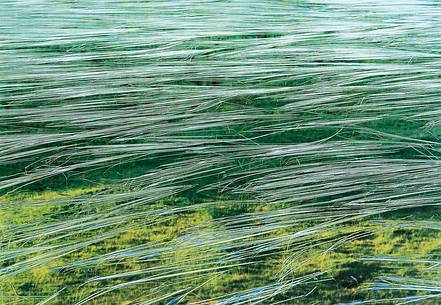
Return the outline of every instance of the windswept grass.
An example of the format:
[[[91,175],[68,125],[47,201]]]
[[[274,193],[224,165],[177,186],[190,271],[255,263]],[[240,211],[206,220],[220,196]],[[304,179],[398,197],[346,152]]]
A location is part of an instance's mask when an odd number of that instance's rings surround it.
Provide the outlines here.
[[[430,0],[302,1],[192,1],[14,1],[0,3],[0,222],[1,296],[7,304],[229,304],[302,304],[319,291],[336,291],[329,296],[329,303],[358,301],[354,295],[337,291],[360,288],[359,278],[351,282],[357,260],[392,251],[394,239],[375,244],[390,229],[386,222],[415,217],[431,218],[441,201],[440,121],[441,107],[441,5]],[[437,274],[427,277],[402,265],[402,278],[381,286],[392,291],[375,296],[376,289],[361,295],[360,301],[387,300],[394,305],[409,301],[407,291],[393,289],[414,278],[432,283],[415,284],[415,301],[434,302],[436,291]],[[397,253],[413,260],[416,249],[401,247]],[[342,287],[329,289],[334,278]],[[377,244],[386,248],[375,254]],[[368,223],[380,219],[385,223]]]

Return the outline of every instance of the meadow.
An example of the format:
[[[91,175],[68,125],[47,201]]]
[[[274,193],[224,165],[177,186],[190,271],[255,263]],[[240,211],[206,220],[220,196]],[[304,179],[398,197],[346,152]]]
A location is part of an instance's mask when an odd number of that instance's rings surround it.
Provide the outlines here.
[[[195,304],[436,304],[440,303],[441,135],[441,4],[427,0],[353,0],[223,1],[206,0],[148,1],[128,0],[24,1],[6,0],[0,4],[0,304],[101,304]]]

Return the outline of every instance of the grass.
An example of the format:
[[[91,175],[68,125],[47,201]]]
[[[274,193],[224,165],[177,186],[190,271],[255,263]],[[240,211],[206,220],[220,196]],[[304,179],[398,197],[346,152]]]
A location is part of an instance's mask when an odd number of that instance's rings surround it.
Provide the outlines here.
[[[409,301],[436,302],[437,291],[438,207],[441,199],[440,120],[441,106],[439,24],[440,6],[429,1],[210,1],[95,1],[7,2],[0,4],[1,33],[0,58],[0,129],[1,293],[6,302],[21,304],[235,304],[348,303],[357,301],[398,304]],[[419,262],[424,258],[434,265]]]
[[[276,255],[262,252],[259,260],[253,264],[228,268],[225,272],[217,273],[212,271],[202,276],[191,277],[187,280],[177,272],[170,278],[154,280],[155,268],[176,268],[184,262],[187,272],[196,261],[199,266],[217,259],[228,257],[232,249],[227,248],[208,255],[204,250],[191,247],[211,234],[205,223],[240,215],[245,211],[231,206],[219,204],[213,207],[203,208],[164,220],[156,225],[145,225],[145,221],[132,222],[117,234],[91,244],[83,244],[73,252],[66,252],[72,245],[65,242],[73,238],[77,242],[105,233],[105,229],[97,228],[93,235],[86,232],[75,232],[63,238],[28,237],[26,241],[10,243],[3,254],[4,268],[22,262],[17,250],[23,251],[40,245],[40,250],[26,256],[36,258],[29,269],[26,265],[16,266],[16,275],[2,281],[3,302],[9,304],[33,304],[61,291],[51,302],[57,304],[76,303],[97,292],[102,287],[113,288],[103,295],[91,300],[89,304],[123,304],[132,300],[143,300],[147,302],[150,297],[145,295],[145,291],[153,291],[155,286],[169,283],[161,291],[166,295],[189,285],[197,286],[205,278],[204,285],[186,295],[186,301],[192,303],[245,290],[249,287],[265,287],[280,276],[285,279],[302,277],[312,273],[326,274],[321,283],[306,283],[288,290],[278,297],[272,297],[273,301],[293,298],[290,303],[333,304],[337,302],[351,302],[372,296],[390,298],[397,295],[393,293],[373,293],[365,289],[379,277],[390,274],[392,269],[394,275],[403,277],[416,276],[429,280],[437,279],[435,270],[420,267],[428,264],[417,260],[426,260],[430,257],[436,261],[439,247],[440,233],[434,220],[423,227],[416,217],[405,222],[396,220],[384,220],[383,216],[375,220],[358,222],[344,226],[334,226],[310,239],[306,239],[283,249]],[[56,206],[69,194],[70,198],[93,197],[100,189],[75,189],[64,193],[49,192],[42,194],[23,194],[8,199],[11,206],[3,210],[2,219],[9,219],[8,223],[1,224],[5,229],[25,223],[39,223],[49,215],[57,215],[60,209]],[[158,208],[187,206],[186,199],[174,196],[141,208],[147,211]],[[304,230],[314,225],[314,221],[277,229],[266,238],[276,238]],[[165,245],[178,241],[177,246],[160,255],[154,255],[148,258],[148,244]],[[47,257],[44,245],[64,248],[59,257]],[[277,209],[262,205],[254,205],[250,207],[242,207],[249,213],[253,211],[269,212]],[[51,207],[44,205],[28,206],[25,202],[30,203],[37,199],[44,199],[54,203]],[[226,234],[227,226],[217,226],[215,232],[219,235]],[[71,212],[77,213],[77,206],[61,209],[67,215]],[[153,276],[152,282],[136,282],[137,278],[143,278]],[[298,298],[307,289],[315,289],[305,297]],[[96,282],[92,279],[104,275],[111,277]],[[292,256],[296,251],[295,247],[302,249],[296,258]],[[407,264],[400,261],[405,257],[411,261]],[[14,207],[21,202],[21,211]],[[428,217],[427,213],[419,216],[424,219]]]

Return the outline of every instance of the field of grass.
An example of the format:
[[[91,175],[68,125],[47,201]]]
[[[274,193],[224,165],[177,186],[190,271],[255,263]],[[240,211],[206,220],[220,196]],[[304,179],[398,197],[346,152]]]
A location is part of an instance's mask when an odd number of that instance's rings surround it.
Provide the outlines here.
[[[441,240],[441,232],[438,223],[441,218],[441,209],[434,208],[400,219],[408,213],[386,215],[341,226],[335,225],[315,236],[313,241],[306,239],[287,247],[275,255],[260,252],[259,259],[252,264],[239,265],[219,273],[209,266],[202,276],[188,276],[192,269],[192,262],[212,262],[214,254],[217,260],[227,257],[234,249],[219,250],[208,256],[204,248],[194,249],[192,244],[212,233],[212,228],[204,225],[208,222],[254,212],[267,212],[278,209],[260,204],[242,207],[223,205],[221,200],[215,205],[170,216],[153,225],[150,219],[140,218],[122,225],[118,223],[109,228],[82,228],[61,234],[55,230],[63,230],[63,226],[36,237],[33,232],[24,232],[20,242],[11,242],[2,249],[3,261],[2,272],[18,272],[13,276],[6,277],[1,286],[1,304],[35,304],[53,296],[51,304],[75,304],[107,287],[108,292],[89,301],[90,304],[132,304],[133,300],[146,303],[155,299],[145,291],[175,292],[187,286],[198,287],[186,295],[186,302],[196,302],[243,291],[250,287],[266,286],[283,277],[284,281],[306,277],[305,281],[270,300],[274,301],[289,300],[289,304],[323,304],[348,303],[361,300],[403,297],[402,292],[372,290],[372,284],[383,276],[385,283],[392,281],[389,276],[437,280],[439,273],[433,267],[438,259]],[[78,206],[58,206],[66,200],[92,198],[104,188],[76,189],[59,192],[29,193],[3,199],[1,217],[5,241],[8,234],[15,236],[7,229],[30,223],[45,227],[49,217],[67,218],[69,214],[78,215]],[[190,205],[190,201],[184,197],[171,196],[142,207],[138,212],[144,213]],[[269,234],[275,239],[313,227],[317,222],[311,221],[279,229]],[[145,245],[170,245],[170,241],[175,241],[172,252],[163,254],[140,257],[136,252],[145,253],[149,252]],[[155,275],[155,268],[168,269],[187,260],[185,272],[168,277],[165,271],[162,278]],[[82,206],[83,218],[96,213],[96,205]],[[218,225],[215,232],[220,235],[225,234],[229,227]],[[100,241],[97,236],[104,236],[110,232],[118,233]],[[290,247],[303,249],[292,258],[293,251]],[[52,203],[41,205],[35,204],[43,199]],[[98,284],[92,279],[109,277]],[[91,235],[97,240],[89,244]],[[149,280],[136,282],[148,276]],[[48,248],[54,252],[47,256]],[[421,304],[433,304],[430,300]],[[201,286],[201,277],[206,279]],[[420,219],[431,219],[422,223]]]
[[[431,0],[347,0],[229,1],[201,0],[22,1],[8,0],[0,2],[0,305],[73,304],[114,305],[183,304],[203,305],[254,304],[438,304],[441,300],[440,254],[441,244],[441,81],[441,5]]]

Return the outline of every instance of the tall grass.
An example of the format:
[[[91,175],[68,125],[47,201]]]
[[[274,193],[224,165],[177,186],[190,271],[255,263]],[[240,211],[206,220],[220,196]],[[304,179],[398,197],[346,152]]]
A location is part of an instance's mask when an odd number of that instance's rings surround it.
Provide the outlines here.
[[[36,304],[72,302],[76,305],[97,302],[105,295],[136,286],[142,288],[136,297],[129,293],[112,302],[129,304],[168,304],[192,302],[196,304],[274,304],[299,302],[329,277],[326,270],[297,271],[309,261],[357,239],[366,237],[370,232],[358,231],[355,223],[400,211],[403,218],[420,208],[439,205],[441,198],[440,126],[441,102],[441,4],[426,0],[206,1],[87,1],[7,1],[0,2],[0,191],[5,198],[1,203],[1,281],[12,280],[47,265],[60,278],[88,269],[86,278],[53,290],[51,295],[18,301]],[[264,270],[268,260],[278,261],[278,268],[270,267],[270,282],[248,281],[227,288],[231,293],[211,290],[197,294],[212,281],[223,281],[234,270]],[[21,193],[98,187],[99,191],[61,198],[16,199]],[[121,241],[130,232],[144,232],[129,242]],[[387,300],[397,303],[408,301],[407,297],[394,297]],[[66,297],[80,291],[72,300]],[[412,286],[420,292],[428,289]]]

